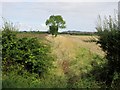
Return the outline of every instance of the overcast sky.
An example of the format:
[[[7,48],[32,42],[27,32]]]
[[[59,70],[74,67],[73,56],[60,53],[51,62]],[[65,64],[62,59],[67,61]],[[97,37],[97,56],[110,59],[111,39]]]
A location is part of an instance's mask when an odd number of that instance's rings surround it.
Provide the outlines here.
[[[117,0],[114,2],[32,2],[34,0],[32,0],[29,2],[27,2],[28,0],[25,2],[7,2],[7,0],[3,1],[5,2],[2,2],[2,7],[0,6],[2,9],[2,13],[1,11],[0,14],[2,14],[3,17],[17,25],[20,29],[21,30],[41,30],[45,31],[48,30],[45,24],[46,19],[49,18],[50,15],[61,15],[64,19],[66,22],[67,28],[63,30],[59,30],[61,31],[68,30],[91,31],[95,31],[96,22],[97,20],[97,16],[100,14],[102,17],[106,15],[106,16],[111,15],[113,16],[114,14],[114,10],[118,10],[118,5]],[[91,0],[94,1],[96,0]],[[113,1],[115,0],[111,0]]]

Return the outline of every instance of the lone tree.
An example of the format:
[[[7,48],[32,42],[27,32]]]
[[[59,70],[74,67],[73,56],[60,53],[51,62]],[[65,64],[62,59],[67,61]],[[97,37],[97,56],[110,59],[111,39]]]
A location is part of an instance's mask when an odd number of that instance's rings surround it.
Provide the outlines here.
[[[98,37],[99,35],[98,42],[96,43],[100,44],[100,46],[106,54],[106,56],[105,56],[108,61],[107,64],[107,72],[106,85],[109,87],[111,87],[112,81],[113,81],[115,72],[120,73],[120,31],[118,27],[118,21],[116,18],[115,20],[110,17],[112,16],[109,16],[109,19],[105,18],[106,19],[102,22],[101,23],[101,19],[99,15],[99,22],[96,28],[98,32]]]
[[[66,28],[65,22],[62,17],[63,16],[58,15],[54,16],[55,15],[52,15],[49,17],[50,18],[46,20],[46,25],[49,26],[49,30],[52,35],[56,35],[54,36],[56,37],[58,33],[58,29],[61,28],[61,29]]]

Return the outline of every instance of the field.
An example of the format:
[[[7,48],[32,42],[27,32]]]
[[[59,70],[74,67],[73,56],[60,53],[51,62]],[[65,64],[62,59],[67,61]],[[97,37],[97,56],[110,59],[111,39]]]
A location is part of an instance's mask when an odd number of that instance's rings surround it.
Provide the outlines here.
[[[52,70],[49,72],[53,74],[51,76],[53,75],[61,77],[65,76],[71,80],[68,82],[72,82],[72,84],[77,82],[76,80],[78,79],[79,82],[79,80],[83,73],[86,73],[91,71],[92,69],[91,63],[94,61],[98,63],[103,61],[98,60],[98,61],[93,59],[98,57],[103,58],[105,54],[104,53],[101,49],[96,43],[91,41],[98,38],[96,36],[76,35],[59,35],[56,37],[51,36],[53,35],[41,34],[18,34],[18,37],[36,37],[40,39],[42,38],[45,41],[49,42],[52,48],[52,50],[51,54],[55,56],[55,61],[53,63],[56,68],[54,68],[52,72]]]
[[[1,18],[2,20],[0,31],[0,53],[1,63],[0,88],[5,89],[32,89],[42,89],[46,88],[57,89],[57,88],[74,89],[74,90],[82,88],[108,88],[113,89],[111,88],[120,89],[120,39],[119,16],[118,12],[117,3],[99,3],[101,4],[95,3],[71,3],[67,2],[63,3],[62,2],[42,3],[41,4],[37,3],[21,3],[15,2],[17,3],[6,3],[0,4],[3,6],[4,12]],[[114,9],[114,14],[112,14],[112,9]]]
[[[88,66],[89,67],[91,62],[92,62],[94,55],[97,55],[101,57],[101,58],[104,57],[105,54],[104,53],[96,43],[97,42],[91,42],[92,40],[96,38],[96,36],[86,36],[80,35],[82,36],[68,35],[58,35],[57,37],[53,37],[50,35],[48,35],[44,37],[46,38],[46,39],[51,42],[52,48],[52,52],[55,56],[56,54],[56,60],[55,64],[56,64],[59,70],[55,71],[59,73],[59,75],[63,73],[68,75],[72,73],[72,74],[76,74],[75,73],[78,75],[79,75],[80,70],[78,69],[83,68]]]
[[[75,57],[76,51],[78,51],[79,48],[85,48],[90,50],[90,52],[95,53],[99,55],[103,56],[104,54],[97,44],[94,42],[90,42],[91,40],[95,38],[95,36],[79,36],[65,35],[59,35],[58,37],[54,38],[53,39],[51,35],[47,35],[49,36],[46,36],[47,40],[51,41],[53,45],[53,51],[56,55],[57,53],[57,56],[64,57],[60,55],[63,54],[71,58],[71,57]]]
[[[85,48],[89,49],[92,53],[95,53],[102,56],[104,55],[104,53],[96,43],[97,42],[92,42],[93,39],[97,39],[97,38],[96,36],[80,35],[81,36],[75,35],[59,35],[56,37],[52,37],[52,35],[44,34],[36,34],[24,33],[20,33],[16,36],[20,38],[25,37],[36,37],[40,39],[45,39],[49,41],[49,43],[50,41],[53,49],[53,53],[55,50],[56,52],[59,51],[58,56],[63,52],[65,51],[67,53],[71,54],[75,54],[75,51],[79,49],[77,48]]]
[[[120,85],[119,80],[120,82],[119,67],[119,35],[118,31],[113,32],[109,32],[106,37],[106,32],[100,33],[102,32],[91,34],[80,35],[64,34],[60,33],[56,36],[58,37],[52,35],[47,33],[35,32],[19,32],[12,26],[7,25],[7,22],[4,28],[3,27],[2,36],[2,87],[5,88],[103,88],[110,87],[114,88],[115,87],[119,88]],[[117,38],[118,42],[117,43],[115,38]],[[104,36],[98,36],[100,35],[98,34],[102,35]],[[110,29],[111,30],[114,28]],[[101,44],[101,49],[100,47]]]
[[[13,73],[9,75],[12,75],[13,78],[12,78],[10,78],[12,76],[8,76],[3,75],[4,85],[5,88],[7,83],[8,85],[7,87],[13,87],[11,86],[22,87],[43,87],[54,88],[52,87],[64,88],[68,87],[69,89],[70,87],[77,88],[95,87],[99,87],[99,83],[98,85],[95,79],[91,79],[92,77],[85,76],[90,73],[93,69],[94,71],[94,66],[93,68],[92,63],[97,63],[94,65],[98,65],[104,62],[102,58],[103,58],[105,54],[104,53],[96,43],[96,42],[91,41],[94,39],[97,39],[96,36],[91,36],[77,35],[59,35],[56,37],[51,36],[53,35],[47,34],[29,33],[17,33],[17,37],[19,38],[28,37],[34,37],[39,38],[37,39],[46,43],[49,43],[51,47],[51,55],[54,56],[55,60],[53,62],[53,66],[55,66],[46,73],[42,78],[33,80],[32,78],[36,76],[32,75],[30,77],[26,76],[28,77],[27,81],[24,77],[19,76],[19,75],[15,77],[13,76]],[[28,81],[32,79],[33,85]],[[11,81],[13,84],[12,84],[10,84],[10,86],[8,81]],[[22,82],[26,82],[26,85],[22,84]],[[14,78],[19,78],[18,81],[13,81],[15,80],[18,80]],[[27,84],[30,83],[29,85]],[[16,84],[15,86],[13,85]],[[15,83],[16,82],[18,83]]]

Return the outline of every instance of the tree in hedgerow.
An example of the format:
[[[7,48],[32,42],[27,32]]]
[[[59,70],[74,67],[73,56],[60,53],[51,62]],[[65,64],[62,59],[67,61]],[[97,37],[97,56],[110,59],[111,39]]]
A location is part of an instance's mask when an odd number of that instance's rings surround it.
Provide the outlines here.
[[[54,36],[56,37],[58,33],[58,29],[61,28],[61,29],[66,28],[66,25],[64,24],[66,24],[62,17],[63,16],[58,15],[54,16],[55,15],[52,15],[48,18],[50,19],[47,19],[45,23],[46,23],[47,26],[49,26],[49,30],[52,35],[56,35]]]
[[[107,72],[106,85],[109,87],[111,87],[112,81],[113,81],[115,72],[120,73],[120,31],[118,27],[118,21],[117,19],[113,19],[110,15],[109,18],[105,18],[102,23],[101,19],[99,15],[99,21],[96,28],[97,30],[98,35],[99,37],[97,43],[101,45],[100,46],[102,49],[106,54],[106,56],[105,56],[108,61],[107,64]]]

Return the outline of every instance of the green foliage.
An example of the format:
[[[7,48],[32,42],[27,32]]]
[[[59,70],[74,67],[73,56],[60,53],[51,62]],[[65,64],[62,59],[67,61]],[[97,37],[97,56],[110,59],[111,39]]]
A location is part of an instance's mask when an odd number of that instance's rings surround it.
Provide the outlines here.
[[[115,71],[115,75],[111,86],[112,88],[116,88],[119,89],[120,87],[120,73],[116,73]]]
[[[82,47],[81,52],[79,52],[79,57],[77,57],[77,62],[73,60],[75,62],[71,62],[70,66],[71,65],[69,73],[71,75],[61,74],[57,74],[54,69],[57,69],[55,68],[51,69],[53,70],[50,70],[41,77],[37,74],[27,72],[21,64],[17,65],[19,64],[14,65],[13,70],[8,73],[7,74],[3,72],[3,88],[21,88],[98,88],[100,87],[99,83],[95,80],[94,75],[93,75],[90,73],[88,73],[92,70],[92,66],[90,66],[90,62],[97,60],[95,61],[97,62],[93,64],[97,66],[100,62],[102,63],[101,59],[102,58],[96,55],[92,54],[90,56],[86,56],[90,54],[89,50],[83,48]],[[81,65],[83,64],[79,61],[84,61],[85,64],[86,65]],[[99,71],[95,73],[96,75]],[[88,62],[87,65],[85,62]],[[80,71],[80,73],[77,72]],[[22,72],[23,74],[20,73]],[[87,69],[87,73],[86,71]],[[86,57],[88,58],[85,58]],[[86,67],[87,66],[89,67]],[[90,74],[92,75],[89,75]]]
[[[63,75],[64,76],[56,75],[53,73],[54,74],[46,75],[46,78],[41,78],[41,81],[39,87],[44,88],[67,88],[67,77]]]
[[[3,70],[5,65],[8,66],[11,66],[9,65],[13,64],[14,60],[13,59],[15,58],[12,58],[12,54],[11,51],[12,53],[14,49],[13,48],[17,41],[16,34],[14,26],[10,23],[10,24],[7,22],[5,22],[3,27],[2,34],[2,47],[3,45],[2,50],[2,60]],[[5,68],[7,69],[8,67]]]
[[[58,26],[60,28],[65,28],[65,22],[61,16],[59,15],[53,16],[55,15],[51,15],[49,19],[46,21],[46,25],[53,26]]]
[[[0,64],[3,64],[1,63],[2,59],[2,43],[1,45],[2,41],[1,36],[0,37],[1,41],[0,39],[0,61],[1,59]]]
[[[49,26],[50,30],[50,32],[53,36],[54,34],[56,38],[57,35],[58,33],[58,27],[56,26]]]
[[[52,15],[48,18],[50,19],[47,19],[45,23],[47,23],[45,24],[49,26],[49,30],[52,35],[55,35],[56,38],[58,31],[59,28],[61,28],[61,29],[66,27],[65,24],[65,22],[61,16],[59,15],[53,16],[55,15]]]
[[[70,69],[67,76],[68,76],[68,83],[69,81],[68,86],[70,88],[97,88],[104,87],[102,86],[104,82],[101,82],[102,76],[104,77],[104,76],[103,72],[101,75],[101,71],[103,71],[105,74],[105,69],[104,71],[103,67],[106,62],[103,57],[91,52],[90,50],[86,48],[81,48],[80,46],[79,50],[76,55],[77,55],[75,60],[73,60],[70,62],[70,66],[69,69]]]
[[[120,45],[120,30],[118,28],[118,23],[116,19],[115,20],[110,17],[112,16],[109,16],[109,19],[104,18],[106,19],[103,21],[103,25],[101,24],[101,20],[99,16],[99,23],[96,29],[97,29],[99,38],[98,37],[98,42],[96,43],[100,44],[100,47],[104,50],[102,51],[106,52],[106,58],[108,61],[108,65],[107,63],[108,67],[107,76],[106,82],[107,86],[111,86],[113,78],[114,78],[114,73],[117,72],[119,73],[120,71],[120,47],[119,49]]]
[[[2,88],[36,88],[36,85],[39,84],[39,77],[35,74],[31,74],[24,70],[24,74],[22,75],[18,75],[17,73],[17,69],[16,71],[12,71],[8,74],[10,75],[4,75],[4,73],[3,73]]]
[[[23,67],[28,71],[32,73],[38,73],[40,75],[42,74],[52,67],[53,56],[52,58],[49,53],[50,53],[50,46],[48,44],[44,44],[44,43],[38,41],[37,38],[20,38],[20,39],[16,37],[16,31],[13,30],[15,30],[13,26],[8,24],[9,23],[5,23],[4,28],[3,26],[2,37],[2,46],[3,44],[2,53],[3,69],[3,71],[7,71],[5,72],[11,71],[12,68],[13,70],[13,66],[17,64],[17,65],[21,65],[19,66],[20,68]]]
[[[77,82],[73,84],[73,88],[100,88],[100,87],[99,83],[95,81],[93,77],[85,77],[87,78],[82,78]]]
[[[52,71],[52,74],[48,73],[46,73],[43,77],[39,78],[40,77],[36,74],[33,74],[29,73],[25,70],[24,69],[24,74],[22,75],[18,75],[19,70],[16,69],[15,71],[12,71],[8,74],[10,75],[4,75],[3,73],[3,81],[2,85],[3,83],[3,88],[66,88],[67,84],[67,80],[65,76],[63,76],[55,75]]]

